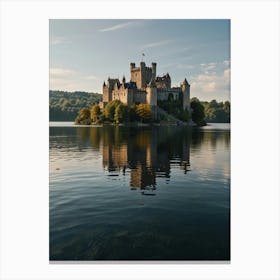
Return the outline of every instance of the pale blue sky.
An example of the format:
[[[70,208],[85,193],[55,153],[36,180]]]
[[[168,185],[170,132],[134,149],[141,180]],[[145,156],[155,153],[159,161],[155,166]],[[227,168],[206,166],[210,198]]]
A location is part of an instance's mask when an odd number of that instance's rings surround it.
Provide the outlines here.
[[[157,62],[157,76],[169,72],[173,86],[179,85],[186,76],[191,86],[191,97],[197,97],[201,100],[209,100],[216,99],[221,102],[230,99],[230,20],[137,20],[54,20],[50,20],[50,90],[85,91],[102,93],[102,84],[108,77],[121,79],[124,74],[130,80],[129,66],[130,62],[135,62],[137,67],[142,59],[141,54],[145,54],[144,60],[149,67],[152,62]]]

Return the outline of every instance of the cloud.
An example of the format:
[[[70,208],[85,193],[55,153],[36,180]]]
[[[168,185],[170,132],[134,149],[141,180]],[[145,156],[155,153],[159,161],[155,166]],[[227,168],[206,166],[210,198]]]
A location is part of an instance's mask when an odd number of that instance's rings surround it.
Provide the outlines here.
[[[71,82],[71,81],[75,80],[78,73],[75,70],[63,68],[51,68],[49,69],[50,87],[52,89],[68,89],[68,87]]]
[[[55,36],[54,36],[50,38],[50,44],[53,45],[57,45],[69,42],[63,37]]]
[[[62,68],[50,68],[49,72],[51,77],[64,77],[75,74],[76,73],[78,73],[75,70]]]
[[[228,68],[218,74],[215,72],[198,74],[198,75],[192,78],[191,89],[191,95],[197,97],[202,100],[221,99],[227,100],[229,99],[230,89],[230,69]]]
[[[84,79],[89,80],[100,80],[100,78],[94,75],[88,75],[90,76],[85,76]]]
[[[127,22],[111,26],[111,27],[104,28],[99,30],[99,32],[108,32],[117,30],[126,28],[127,27],[132,25],[136,25],[138,23],[134,21],[129,21],[131,22]]]
[[[163,40],[165,41],[161,41],[149,43],[142,46],[142,47],[148,49],[146,48],[151,48],[165,45],[170,43],[172,41],[168,40]]]
[[[193,69],[196,67],[194,65],[188,64],[182,64],[180,63],[175,66],[179,69]]]
[[[225,70],[224,71],[223,75],[226,81],[229,82],[230,81],[230,77],[231,71],[229,68]]]
[[[216,62],[212,62],[210,63],[201,63],[200,65],[202,69],[204,72],[215,69],[217,65],[217,64]]]
[[[216,88],[217,83],[217,76],[204,74],[201,74],[197,76],[191,86],[192,86],[192,90],[197,90],[201,91],[205,93],[214,92]]]
[[[91,73],[83,73],[72,69],[66,68],[50,68],[49,73],[50,73],[49,80],[50,89],[57,90],[63,90],[72,92],[73,91],[79,91],[79,90],[83,91],[96,92],[100,91],[100,89],[102,82],[97,76]]]

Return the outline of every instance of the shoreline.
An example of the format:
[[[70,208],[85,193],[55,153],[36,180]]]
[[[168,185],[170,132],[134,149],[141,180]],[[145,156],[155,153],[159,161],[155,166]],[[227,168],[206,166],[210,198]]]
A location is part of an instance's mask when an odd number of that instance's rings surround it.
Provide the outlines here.
[[[93,124],[87,125],[75,124],[74,122],[60,121],[52,121],[50,122],[49,123],[49,127],[55,127],[55,126],[59,127],[63,127],[64,125],[70,127],[101,127],[105,126],[124,127],[150,127],[157,126],[155,127],[164,126],[179,126],[177,127],[196,126],[190,123],[180,124],[180,125],[173,123],[153,123],[149,124],[143,123],[136,123],[116,124],[112,123],[98,124]]]

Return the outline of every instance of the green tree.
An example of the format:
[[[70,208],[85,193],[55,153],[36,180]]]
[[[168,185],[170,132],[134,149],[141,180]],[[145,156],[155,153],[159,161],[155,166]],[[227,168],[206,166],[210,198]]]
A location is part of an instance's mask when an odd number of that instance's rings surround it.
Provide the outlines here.
[[[50,105],[49,109],[50,121],[73,121],[78,114],[80,110],[84,107],[90,108],[94,103],[101,101],[102,97],[101,94],[85,92],[75,92],[55,91],[49,90],[49,105]]]
[[[139,118],[142,122],[148,122],[152,120],[152,111],[150,105],[146,104],[142,104],[142,103],[136,106],[136,113]]]
[[[215,100],[211,100],[209,104],[210,107],[213,108],[218,108],[219,106],[216,100],[214,99]]]
[[[137,117],[136,108],[137,110],[136,104],[132,104],[129,108],[128,112],[129,116],[129,121],[133,122],[136,121],[137,121],[138,115]]]
[[[187,108],[185,110],[181,110],[178,114],[178,118],[183,121],[186,122],[188,122],[190,115],[189,117],[189,112]]]
[[[114,101],[109,102],[106,106],[104,110],[104,114],[107,119],[112,122],[114,121],[115,111],[116,107],[120,104],[121,104],[121,101],[117,100],[112,100]]]
[[[128,109],[127,105],[125,105],[121,103],[116,107],[115,112],[114,119],[117,124],[120,123],[121,123],[128,120]]]
[[[198,98],[192,98],[191,101],[192,115],[192,119],[195,124],[199,126],[203,126],[206,125],[205,118],[204,106],[201,103]]]
[[[230,112],[230,102],[228,101],[227,100],[224,104],[223,108],[225,112],[229,114]]]
[[[229,123],[230,121],[230,102],[228,101],[224,102],[226,103],[220,102],[218,104],[216,100],[212,100],[211,102],[201,102],[203,105],[205,109],[205,120],[208,122],[216,122]]]
[[[75,124],[78,124],[87,125],[91,124],[90,114],[90,110],[89,109],[84,107],[84,108],[81,109],[78,116],[77,116],[75,120]]]
[[[94,104],[91,109],[90,112],[90,116],[93,122],[97,122],[101,113],[101,112],[100,108],[98,104]]]

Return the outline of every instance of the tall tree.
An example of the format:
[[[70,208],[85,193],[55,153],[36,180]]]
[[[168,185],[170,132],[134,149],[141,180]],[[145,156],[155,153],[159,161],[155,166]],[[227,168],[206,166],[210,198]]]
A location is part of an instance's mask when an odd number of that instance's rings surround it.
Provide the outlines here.
[[[129,120],[132,122],[137,121],[137,117],[136,108],[137,110],[136,104],[132,104],[129,108]]]
[[[148,122],[152,120],[152,111],[150,105],[141,103],[142,104],[137,105],[136,110],[136,112],[138,116],[142,122]]]
[[[116,107],[115,112],[114,119],[116,123],[121,123],[128,120],[128,109],[127,105],[125,105],[121,103],[122,104],[120,104]]]
[[[75,120],[75,124],[80,124],[87,125],[91,124],[90,114],[90,110],[89,109],[84,107],[80,110],[79,114]]]
[[[115,110],[118,105],[121,104],[121,101],[117,100],[112,100],[114,101],[109,102],[106,106],[104,110],[105,117],[109,120],[113,122],[114,120]]]
[[[90,114],[91,112],[91,117],[92,121],[96,122],[98,120],[101,113],[101,112],[100,108],[98,104],[94,104],[91,109]]]
[[[204,106],[200,103],[199,99],[195,98],[192,98],[191,103],[191,107],[193,111],[192,112],[192,119],[195,124],[199,126],[203,126],[206,125],[205,119]]]

